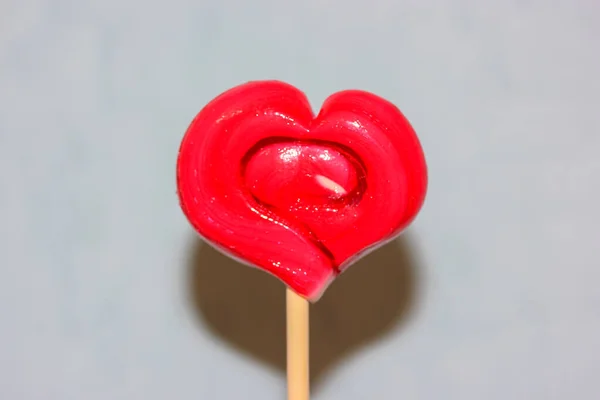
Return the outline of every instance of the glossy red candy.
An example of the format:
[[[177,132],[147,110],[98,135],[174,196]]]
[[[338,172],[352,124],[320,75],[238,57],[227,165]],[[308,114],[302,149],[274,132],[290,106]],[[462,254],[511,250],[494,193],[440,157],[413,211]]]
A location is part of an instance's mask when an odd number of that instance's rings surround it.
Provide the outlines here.
[[[414,218],[423,204],[427,186],[426,164],[418,138],[407,120],[393,104],[373,94],[355,90],[336,93],[326,100],[319,114],[315,118],[305,95],[293,86],[277,81],[260,81],[240,85],[218,96],[202,109],[191,124],[182,141],[177,164],[177,181],[181,207],[192,225],[204,239],[228,255],[273,274],[302,296],[314,302],[338,274],[367,252],[396,237]]]

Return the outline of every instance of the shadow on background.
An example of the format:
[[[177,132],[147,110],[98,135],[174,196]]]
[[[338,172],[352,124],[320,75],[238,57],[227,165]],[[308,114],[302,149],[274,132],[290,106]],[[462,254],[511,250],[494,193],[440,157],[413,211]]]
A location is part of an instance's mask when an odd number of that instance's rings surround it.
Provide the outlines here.
[[[311,306],[310,323],[311,345],[310,350],[311,385],[314,389],[330,369],[346,356],[397,327],[405,320],[413,307],[416,295],[418,267],[412,255],[405,236],[370,254],[351,267],[333,283],[318,302]],[[285,322],[285,286],[277,279],[262,271],[239,264],[198,240],[194,245],[189,265],[191,298],[194,308],[202,322],[218,337],[238,349],[284,372],[286,367]]]

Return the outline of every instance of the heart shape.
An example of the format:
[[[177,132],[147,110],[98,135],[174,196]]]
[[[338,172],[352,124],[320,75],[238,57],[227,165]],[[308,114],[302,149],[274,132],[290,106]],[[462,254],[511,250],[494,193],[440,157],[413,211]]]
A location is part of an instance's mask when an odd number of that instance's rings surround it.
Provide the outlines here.
[[[183,212],[198,233],[216,248],[246,264],[260,268],[279,278],[293,290],[311,301],[317,301],[335,277],[368,252],[393,239],[413,220],[423,204],[427,187],[427,172],[424,156],[416,134],[402,113],[391,103],[373,94],[355,90],[338,92],[327,99],[318,115],[314,116],[305,95],[293,86],[279,81],[259,81],[244,84],[224,92],[203,108],[190,125],[181,144],[177,165],[178,194]]]

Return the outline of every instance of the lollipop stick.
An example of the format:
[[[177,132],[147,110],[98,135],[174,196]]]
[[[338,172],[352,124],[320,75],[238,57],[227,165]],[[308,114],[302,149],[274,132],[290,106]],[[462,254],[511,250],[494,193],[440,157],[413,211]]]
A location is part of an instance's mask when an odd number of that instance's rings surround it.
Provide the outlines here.
[[[288,393],[288,400],[309,400],[309,302],[288,288],[287,293],[287,371]]]

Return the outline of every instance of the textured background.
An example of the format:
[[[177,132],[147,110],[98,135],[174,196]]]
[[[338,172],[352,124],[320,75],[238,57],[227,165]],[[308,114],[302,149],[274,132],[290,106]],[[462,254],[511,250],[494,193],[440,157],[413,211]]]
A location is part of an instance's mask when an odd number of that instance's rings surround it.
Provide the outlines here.
[[[331,92],[348,88],[368,89],[395,102],[411,120],[422,139],[430,167],[430,193],[422,214],[401,240],[366,258],[336,282],[312,313],[313,399],[446,399],[451,400],[600,399],[600,252],[598,226],[600,195],[600,77],[600,6],[594,1],[263,1],[119,1],[1,0],[0,9],[0,398],[8,400],[284,399],[284,287],[267,275],[235,264],[199,243],[177,206],[174,171],[177,148],[187,126],[200,107],[220,92],[243,81],[276,77],[304,89],[316,109]]]

